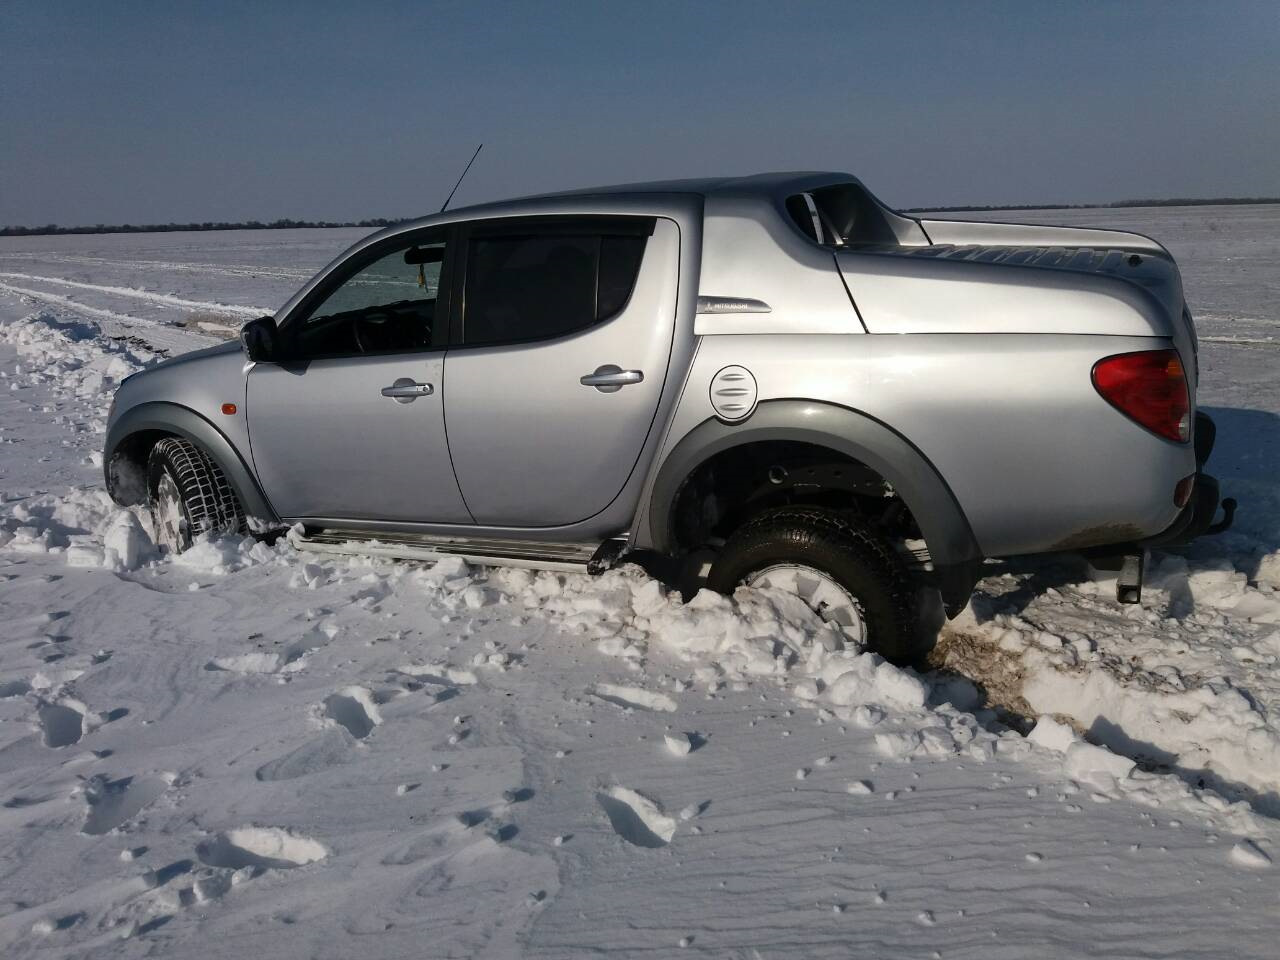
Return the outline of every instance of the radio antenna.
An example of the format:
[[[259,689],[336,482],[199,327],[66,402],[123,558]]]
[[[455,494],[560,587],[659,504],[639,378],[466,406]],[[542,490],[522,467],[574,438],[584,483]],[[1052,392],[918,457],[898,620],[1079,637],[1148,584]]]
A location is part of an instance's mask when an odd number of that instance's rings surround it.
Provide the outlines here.
[[[445,212],[458,188],[483,147],[483,143],[481,143],[464,169],[453,189],[448,196],[440,211],[441,213]]]

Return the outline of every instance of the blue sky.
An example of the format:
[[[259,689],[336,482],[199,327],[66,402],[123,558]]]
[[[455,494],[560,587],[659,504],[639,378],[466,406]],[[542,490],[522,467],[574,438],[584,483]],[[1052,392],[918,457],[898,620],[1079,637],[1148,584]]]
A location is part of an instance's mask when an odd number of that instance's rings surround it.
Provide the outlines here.
[[[415,215],[437,209],[477,142],[487,144],[455,204],[607,182],[790,169],[848,169],[892,205],[1103,201],[1140,196],[1280,195],[1280,2],[1264,2],[714,3],[397,3],[81,2],[7,0],[0,8],[0,223],[79,223],[295,217],[340,219]]]

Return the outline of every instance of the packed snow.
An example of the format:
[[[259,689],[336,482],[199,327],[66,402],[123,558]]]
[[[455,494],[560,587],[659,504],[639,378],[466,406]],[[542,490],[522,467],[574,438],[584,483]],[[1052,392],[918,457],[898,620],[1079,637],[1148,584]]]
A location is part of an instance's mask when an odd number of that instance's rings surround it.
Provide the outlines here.
[[[632,566],[589,577],[295,553],[288,540],[208,539],[176,559],[156,550],[146,511],[117,508],[102,490],[100,449],[110,395],[121,378],[273,308],[358,233],[324,230],[35,238],[0,242],[0,947],[7,956],[550,957],[697,954],[743,957],[1273,956],[1280,920],[1274,861],[1280,852],[1280,386],[1275,375],[1280,213],[1275,207],[1049,212],[1020,219],[1111,224],[1157,235],[1179,258],[1202,333],[1202,402],[1219,420],[1219,446],[1210,467],[1242,504],[1235,532],[1153,558],[1141,607],[1118,606],[1108,577],[1068,558],[994,564],[966,612],[944,630],[930,673],[901,670],[862,650],[788,594],[766,590],[682,600]]]

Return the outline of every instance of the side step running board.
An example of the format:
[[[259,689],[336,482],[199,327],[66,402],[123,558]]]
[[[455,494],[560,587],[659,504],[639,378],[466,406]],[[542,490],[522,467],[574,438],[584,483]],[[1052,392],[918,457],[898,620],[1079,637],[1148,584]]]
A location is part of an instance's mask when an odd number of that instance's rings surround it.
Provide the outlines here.
[[[289,531],[288,540],[300,551],[339,555],[384,557],[393,559],[435,561],[452,555],[478,565],[515,567],[555,571],[598,574],[612,567],[625,552],[626,541],[620,538],[596,543],[566,543],[397,533],[367,530],[314,530],[299,532],[295,529]]]

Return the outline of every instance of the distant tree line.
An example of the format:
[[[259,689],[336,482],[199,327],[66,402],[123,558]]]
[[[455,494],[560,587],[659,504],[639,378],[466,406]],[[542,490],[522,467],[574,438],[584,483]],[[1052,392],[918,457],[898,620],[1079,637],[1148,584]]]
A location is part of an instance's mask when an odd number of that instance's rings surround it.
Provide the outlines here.
[[[123,233],[318,228],[378,228],[405,222],[409,219],[370,218],[358,221],[343,222],[279,219],[269,222],[253,220],[236,222],[214,221],[182,223],[63,226],[52,224],[40,226],[0,226],[0,236]],[[1252,197],[1248,198],[1186,198],[1125,200],[1108,203],[1080,204],[1035,204],[939,206],[904,208],[907,213],[930,212],[1042,210],[1227,205],[1272,204],[1280,203],[1279,197]]]
[[[901,212],[936,212],[1025,210],[1093,209],[1148,207],[1235,205],[1280,204],[1280,197],[1253,197],[1248,198],[1185,198],[1124,200],[1107,203],[1069,204],[970,205],[906,208]]]
[[[237,222],[213,221],[182,223],[66,226],[51,224],[40,226],[0,226],[0,236],[15,236],[116,233],[137,233],[193,231],[359,227],[376,228],[403,222],[407,219],[372,218],[353,222],[316,221],[285,219],[263,222],[254,220]]]

